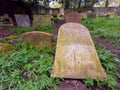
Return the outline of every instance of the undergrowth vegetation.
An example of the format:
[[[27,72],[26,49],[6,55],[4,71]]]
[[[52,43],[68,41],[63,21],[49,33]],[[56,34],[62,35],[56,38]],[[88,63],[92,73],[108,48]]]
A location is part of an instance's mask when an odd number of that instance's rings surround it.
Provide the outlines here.
[[[50,74],[52,67],[54,52],[54,50],[50,48],[46,47],[40,48],[36,48],[32,46],[28,46],[28,45],[24,43],[19,41],[20,42],[15,43],[16,50],[8,52],[9,53],[0,53],[0,86],[0,90],[42,90],[53,87],[56,90],[57,90],[57,84],[59,83],[60,79],[52,78],[50,78]]]
[[[84,84],[90,88],[92,89],[90,90],[93,90],[94,86],[101,87],[99,86],[104,86],[102,87],[106,86],[112,89],[113,90],[119,90],[120,88],[120,87],[117,82],[117,79],[120,78],[120,75],[118,71],[120,70],[120,66],[118,65],[120,65],[120,61],[111,54],[111,51],[106,50],[101,44],[97,44],[96,42],[96,47],[98,55],[101,61],[102,66],[104,67],[105,71],[107,74],[107,80],[105,80],[101,78],[98,77],[96,80],[94,80],[89,77],[87,77],[84,81],[83,79]]]
[[[50,88],[54,88],[54,90],[57,90],[58,88],[58,84],[60,83],[60,79],[58,78],[51,78],[50,75],[52,69],[53,63],[53,59],[55,55],[55,53],[54,49],[46,47],[46,46],[41,48],[35,47],[27,44],[21,41],[15,41],[13,44],[15,48],[15,50],[10,51],[6,53],[0,52],[0,90],[50,90]],[[95,43],[97,51],[98,54],[101,61],[101,63],[105,70],[107,74],[107,80],[104,80],[98,77],[96,80],[94,80],[89,77],[88,77],[84,80],[83,81],[85,85],[93,90],[92,88],[96,86],[98,87],[103,86],[111,88],[113,90],[119,90],[120,88],[120,87],[117,83],[117,79],[120,78],[120,76],[118,72],[119,69],[120,71],[120,61],[112,55],[111,51],[106,50],[103,45],[101,45],[97,43]],[[82,23],[84,25],[89,29],[91,34],[93,37],[97,37],[103,39],[111,40],[115,42],[116,44],[120,44],[120,20],[112,17],[104,18],[106,17],[100,17],[89,19],[91,18],[84,17]],[[17,35],[30,31],[32,31],[31,27],[17,27],[12,30],[12,33]],[[46,32],[51,33],[54,28],[54,25],[42,26],[44,25],[38,25],[37,28],[38,31],[42,31]],[[54,36],[52,42],[53,44],[54,42],[55,44],[57,37]],[[1,42],[7,42],[6,38],[0,41]]]
[[[32,28],[30,27],[25,26],[27,27],[14,27],[12,30],[12,34],[14,34],[19,35],[23,33],[32,31]]]
[[[55,26],[52,24],[50,25],[38,25],[36,29],[39,31],[47,32],[50,33],[54,30]]]
[[[103,45],[96,43],[96,46],[97,52],[101,61],[102,65],[104,68],[107,74],[107,80],[102,80],[104,79],[99,78],[95,80],[94,80],[89,77],[84,80],[85,85],[91,88],[95,86],[106,86],[112,89],[113,90],[119,90],[120,88],[120,86],[118,84],[117,79],[120,78],[119,69],[120,71],[120,61],[116,58],[113,56],[111,51],[105,49]],[[103,39],[106,39],[112,41],[118,45],[120,44],[120,24],[119,26],[120,21],[119,19],[112,17],[102,17],[90,18],[84,17],[82,23],[84,25],[89,29],[91,34],[93,38],[95,37]]]
[[[119,25],[120,23],[120,19],[112,17],[103,17],[89,18],[85,17],[83,18],[84,20],[83,19],[82,24],[86,26],[90,31],[93,37],[99,37],[99,38],[111,40],[117,42],[115,43],[120,43],[120,25]]]
[[[33,28],[31,27],[26,27],[28,26],[24,27],[14,27],[12,30],[12,34],[19,35],[26,32],[35,31],[31,29]],[[37,25],[35,30],[49,33],[52,33],[53,29],[54,31],[55,25],[51,24],[52,25]]]

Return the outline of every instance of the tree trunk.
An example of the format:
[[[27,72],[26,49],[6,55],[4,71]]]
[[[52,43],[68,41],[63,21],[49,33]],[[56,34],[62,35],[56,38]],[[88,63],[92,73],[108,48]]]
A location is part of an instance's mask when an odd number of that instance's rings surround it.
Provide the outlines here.
[[[82,7],[81,6],[81,4],[82,0],[80,0],[79,3],[78,8]]]
[[[105,8],[106,7],[108,7],[108,0],[106,0]]]
[[[68,9],[69,8],[70,0],[65,0],[65,9]]]

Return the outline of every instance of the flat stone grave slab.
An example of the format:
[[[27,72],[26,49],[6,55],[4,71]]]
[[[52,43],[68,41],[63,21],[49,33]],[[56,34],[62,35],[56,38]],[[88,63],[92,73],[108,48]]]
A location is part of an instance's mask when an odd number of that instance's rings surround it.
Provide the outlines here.
[[[67,14],[66,17],[66,23],[71,22],[73,22],[80,23],[81,19],[81,17],[80,13],[76,12],[71,12]]]
[[[78,23],[67,23],[63,25],[62,25],[59,30],[57,43],[56,50],[55,59],[53,69],[51,73],[51,77],[71,78],[80,79],[84,79],[88,77],[92,77],[90,78],[95,79],[98,77],[105,79],[107,78],[105,71],[102,66],[99,59],[97,54],[96,51],[94,44],[87,28],[82,25]]]
[[[46,46],[51,47],[51,45],[52,35],[48,33],[39,31],[30,31],[32,32],[27,32],[21,35],[22,40],[29,44],[30,44],[36,47],[41,47]]]

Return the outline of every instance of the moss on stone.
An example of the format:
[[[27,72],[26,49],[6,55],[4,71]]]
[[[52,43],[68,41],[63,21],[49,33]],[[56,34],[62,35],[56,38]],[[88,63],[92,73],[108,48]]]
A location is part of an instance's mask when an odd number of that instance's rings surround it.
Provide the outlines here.
[[[16,39],[18,37],[15,35],[11,35],[4,38],[7,40]]]
[[[7,52],[15,49],[15,47],[11,44],[4,43],[0,43],[0,52]]]

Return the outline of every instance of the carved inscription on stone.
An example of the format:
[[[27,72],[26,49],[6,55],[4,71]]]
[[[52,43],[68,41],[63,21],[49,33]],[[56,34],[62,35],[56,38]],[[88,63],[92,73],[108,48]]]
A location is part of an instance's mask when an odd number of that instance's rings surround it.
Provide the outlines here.
[[[106,74],[101,64],[97,54],[91,37],[88,30],[83,25],[76,23],[66,23],[60,27],[58,37],[56,51],[55,59],[52,73],[51,74],[52,77],[56,77],[71,78],[84,79],[88,77],[95,79],[98,77],[105,78],[106,80]]]

